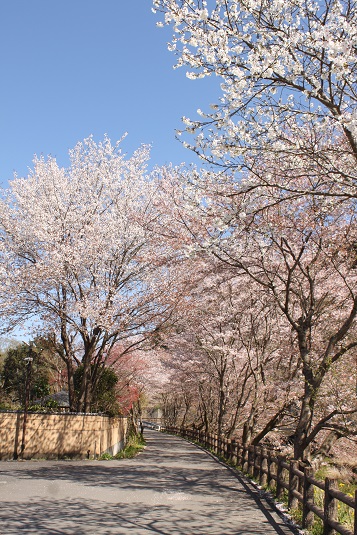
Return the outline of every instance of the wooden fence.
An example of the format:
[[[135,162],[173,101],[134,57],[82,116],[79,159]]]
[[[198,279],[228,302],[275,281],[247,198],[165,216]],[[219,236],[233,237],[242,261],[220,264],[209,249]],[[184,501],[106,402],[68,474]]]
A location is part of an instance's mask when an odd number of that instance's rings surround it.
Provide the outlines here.
[[[345,494],[338,490],[338,484],[336,480],[328,478],[323,482],[314,477],[313,469],[295,460],[288,460],[283,456],[260,446],[251,446],[245,447],[235,441],[224,438],[195,429],[170,427],[163,428],[170,433],[177,434],[201,445],[226,461],[238,467],[258,481],[260,485],[275,488],[276,499],[281,499],[285,491],[288,498],[288,505],[291,510],[297,509],[300,502],[302,510],[302,527],[307,529],[311,527],[314,521],[314,515],[321,519],[323,524],[323,535],[334,535],[338,533],[342,535],[357,535],[357,490],[354,498]],[[354,512],[354,528],[351,532],[346,526],[338,522],[338,513],[339,501],[351,508]],[[324,492],[324,509],[318,507],[315,503],[315,486]]]

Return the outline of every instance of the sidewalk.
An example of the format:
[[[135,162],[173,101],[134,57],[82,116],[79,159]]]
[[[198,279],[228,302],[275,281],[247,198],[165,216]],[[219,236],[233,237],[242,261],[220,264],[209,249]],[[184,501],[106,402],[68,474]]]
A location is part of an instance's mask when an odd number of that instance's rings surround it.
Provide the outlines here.
[[[274,535],[291,535],[291,531],[267,504],[259,507],[260,501],[256,492],[251,485],[195,446],[179,438],[146,430],[147,449],[135,459],[118,461],[33,461],[0,463],[0,534],[5,535],[21,534],[112,535]]]

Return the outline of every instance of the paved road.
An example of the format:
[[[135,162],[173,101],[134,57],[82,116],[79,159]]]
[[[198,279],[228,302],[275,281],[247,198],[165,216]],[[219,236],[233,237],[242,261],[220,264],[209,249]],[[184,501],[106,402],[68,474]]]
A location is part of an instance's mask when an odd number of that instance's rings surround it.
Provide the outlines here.
[[[5,535],[21,534],[80,535],[84,534],[103,535],[146,535],[150,534],[165,535],[291,535],[291,531],[268,506],[258,507],[259,499],[253,488],[203,451],[179,438],[167,436],[154,431],[147,431],[147,449],[134,459],[117,461],[13,461],[0,463],[0,534]]]

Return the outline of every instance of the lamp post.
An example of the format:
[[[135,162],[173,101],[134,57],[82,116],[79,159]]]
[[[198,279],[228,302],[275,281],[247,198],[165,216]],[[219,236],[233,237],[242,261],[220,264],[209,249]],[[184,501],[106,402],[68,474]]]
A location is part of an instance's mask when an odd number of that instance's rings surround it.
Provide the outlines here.
[[[29,356],[24,359],[27,363],[26,368],[26,377],[25,390],[24,411],[23,418],[22,437],[20,451],[21,458],[23,459],[23,456],[25,448],[26,426],[27,423],[28,409],[30,393],[30,387],[32,366],[33,358],[32,354],[33,350],[33,346],[32,342],[29,346]]]

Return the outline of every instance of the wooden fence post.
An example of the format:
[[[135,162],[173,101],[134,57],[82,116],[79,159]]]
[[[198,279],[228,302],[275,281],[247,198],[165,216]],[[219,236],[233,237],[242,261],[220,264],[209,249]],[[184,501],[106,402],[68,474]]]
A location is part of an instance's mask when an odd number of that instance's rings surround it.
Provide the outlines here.
[[[237,443],[237,464],[242,470],[243,468],[243,453],[244,449],[241,445]]]
[[[260,473],[260,464],[261,452],[261,448],[258,446],[254,446],[253,449],[253,463],[254,461],[253,468],[253,477],[258,480]]]
[[[217,456],[219,450],[218,449],[218,436],[216,435],[214,435],[214,452]]]
[[[243,444],[242,457],[242,466],[243,472],[247,473],[249,469],[249,452],[246,446],[244,445]]]
[[[267,462],[268,453],[266,448],[262,448],[261,450],[260,463],[260,485],[265,486],[267,485],[268,479],[268,460]]]
[[[237,456],[238,458],[237,451],[237,444],[234,438],[231,441],[231,453],[230,462],[231,460],[232,464],[237,465]]]
[[[254,446],[249,446],[248,449],[248,471],[249,475],[253,476],[254,474],[255,455],[254,454]]]
[[[275,464],[271,457],[271,453],[272,452],[268,451],[267,464],[268,462],[268,472],[267,481],[269,488],[274,489],[272,488],[276,488],[276,483],[272,475],[276,473],[275,466]]]
[[[294,491],[298,491],[299,487],[299,476],[293,472],[298,469],[299,465],[298,461],[290,461],[289,470],[289,482],[288,503],[288,507],[293,510],[298,508],[298,498],[294,495]]]
[[[299,477],[299,483],[298,490],[301,495],[303,495],[304,489],[304,482],[305,476],[303,477]],[[299,471],[304,473],[305,467],[306,466],[303,462],[299,462],[299,463],[298,467]]]
[[[221,435],[218,435],[218,455],[221,456],[222,456],[223,444],[223,440]]]
[[[231,439],[227,439],[227,460],[230,462],[232,462],[233,453],[232,446],[232,441]]]
[[[277,499],[281,498],[284,491],[284,488],[282,484],[283,482],[284,469],[282,465],[282,464],[285,460],[284,456],[279,455],[278,458],[277,470],[276,491],[276,495]]]
[[[223,436],[221,440],[222,446],[222,456],[225,458],[227,458],[227,454],[228,442],[226,438],[224,437]]]
[[[235,461],[236,466],[240,466],[241,467],[240,459],[241,455],[241,447],[239,443],[237,441],[236,444],[235,448],[236,456],[236,463]]]
[[[333,479],[326,478],[325,481],[324,511],[323,530],[323,535],[335,535],[335,530],[330,526],[329,522],[330,520],[337,521],[337,517],[338,505],[337,501],[330,493],[330,489],[338,489],[338,482]]]
[[[214,438],[212,433],[210,431],[209,436],[209,445],[212,452],[214,448]]]
[[[227,460],[230,460],[231,452],[231,440],[226,438],[224,440],[224,455]]]
[[[310,510],[308,506],[308,502],[314,503],[314,485],[309,482],[309,477],[313,477],[313,469],[310,467],[304,467],[304,476],[303,499],[302,525],[303,529],[309,529],[312,525],[314,521],[314,513]]]

